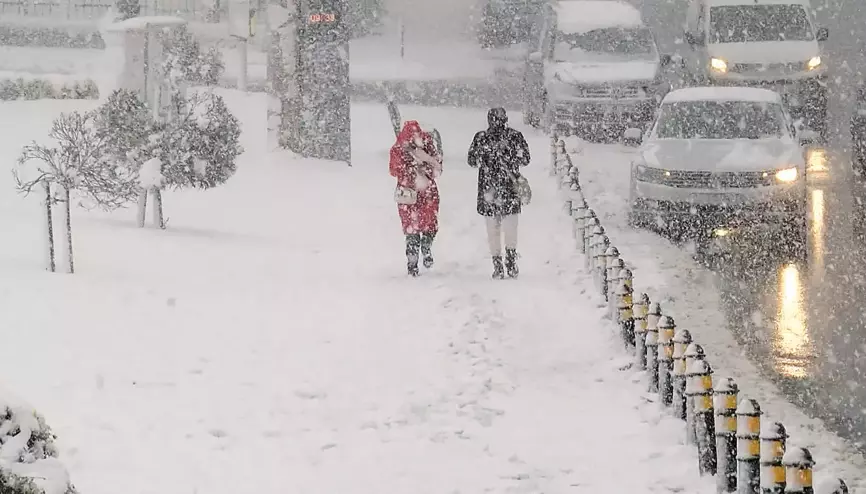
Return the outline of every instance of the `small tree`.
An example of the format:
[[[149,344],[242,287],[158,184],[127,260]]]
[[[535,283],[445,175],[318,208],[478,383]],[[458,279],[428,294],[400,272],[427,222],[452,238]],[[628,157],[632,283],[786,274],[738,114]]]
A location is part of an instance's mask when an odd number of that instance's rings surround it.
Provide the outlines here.
[[[167,73],[178,69],[182,78],[191,84],[210,86],[217,85],[226,68],[221,54],[216,47],[211,47],[207,51],[203,51],[199,43],[184,24],[171,30],[166,39],[165,45]]]
[[[34,143],[24,147],[17,166],[13,173],[18,190],[26,195],[38,188],[46,192],[46,223],[48,235],[49,269],[54,266],[52,207],[57,204],[62,205],[63,224],[65,241],[62,245],[67,272],[74,273],[73,246],[71,223],[71,209],[72,191],[77,191],[83,199],[105,210],[112,210],[123,206],[137,196],[136,171],[123,162],[111,161],[105,154],[105,135],[98,132],[94,123],[97,115],[92,112],[63,114],[54,121],[49,136],[57,144],[50,146]],[[24,172],[31,167],[32,173]]]
[[[124,20],[135,17],[140,16],[141,6],[139,0],[117,0],[116,5],[120,20]]]

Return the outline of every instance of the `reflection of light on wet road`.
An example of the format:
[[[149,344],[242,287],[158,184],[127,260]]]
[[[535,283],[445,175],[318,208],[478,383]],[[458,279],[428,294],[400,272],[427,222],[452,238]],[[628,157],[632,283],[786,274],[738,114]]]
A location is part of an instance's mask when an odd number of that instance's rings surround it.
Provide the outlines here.
[[[812,248],[812,276],[816,276],[823,277],[824,272],[825,239],[826,215],[824,190],[816,189],[811,191],[811,201],[810,228]]]
[[[807,172],[812,173],[823,173],[828,171],[826,150],[822,148],[809,148],[806,152],[806,158]]]
[[[805,360],[812,354],[809,350],[810,341],[806,325],[806,315],[803,300],[803,287],[798,266],[792,263],[783,266],[779,278],[778,302],[779,308],[777,317],[775,334],[773,338],[776,356],[776,370],[785,377],[800,378],[806,377]]]

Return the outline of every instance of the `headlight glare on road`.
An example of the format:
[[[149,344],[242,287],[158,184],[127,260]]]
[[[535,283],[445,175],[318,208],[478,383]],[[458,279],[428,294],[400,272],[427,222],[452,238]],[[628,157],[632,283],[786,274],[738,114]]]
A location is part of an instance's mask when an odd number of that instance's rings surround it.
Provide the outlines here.
[[[785,183],[790,183],[796,181],[798,177],[798,172],[797,168],[787,168],[776,172],[775,177],[777,181]]]
[[[807,69],[809,70],[813,70],[817,68],[822,65],[822,60],[820,56],[815,56],[810,59],[807,63]]]
[[[721,73],[726,73],[728,69],[728,65],[726,61],[722,59],[713,57],[710,61],[710,67],[715,71]]]

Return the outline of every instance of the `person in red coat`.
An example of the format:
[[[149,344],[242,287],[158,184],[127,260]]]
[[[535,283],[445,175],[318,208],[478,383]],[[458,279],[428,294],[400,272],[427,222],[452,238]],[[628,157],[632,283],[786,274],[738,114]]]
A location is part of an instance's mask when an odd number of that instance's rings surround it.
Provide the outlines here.
[[[440,198],[436,181],[442,172],[442,158],[436,149],[432,135],[422,130],[417,121],[407,121],[398,135],[395,143],[390,150],[390,174],[397,179],[395,198],[406,242],[406,250],[408,274],[412,276],[418,276],[419,250],[423,260],[423,265],[428,269],[433,267],[432,243],[438,231],[438,218]]]

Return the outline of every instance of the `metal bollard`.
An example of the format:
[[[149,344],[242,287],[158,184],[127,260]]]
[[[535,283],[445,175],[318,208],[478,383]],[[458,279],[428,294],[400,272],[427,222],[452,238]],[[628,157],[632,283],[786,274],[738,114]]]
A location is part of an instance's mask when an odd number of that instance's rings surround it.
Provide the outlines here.
[[[658,332],[658,325],[661,315],[661,309],[660,304],[656,302],[651,304],[648,311],[647,320],[647,332],[645,341],[648,378],[648,390],[652,392],[659,392],[659,378],[658,343],[659,339]]]
[[[617,284],[625,284],[630,289],[633,299],[634,295],[633,276],[632,271],[624,267],[616,274]],[[635,347],[634,336],[634,323],[632,317],[632,328],[629,334],[630,336],[629,340],[626,342],[629,349],[633,349]]]
[[[673,348],[673,339],[675,331],[675,324],[673,319],[669,316],[661,316],[658,323],[658,375],[660,402],[663,407],[669,407],[672,403],[672,383],[671,379]]]
[[[692,365],[693,362],[699,360],[704,360],[705,356],[704,351],[701,345],[694,343],[692,343],[687,346],[684,354],[686,368]],[[696,436],[694,412],[692,407],[686,407],[686,444],[696,444]]]
[[[811,454],[807,448],[794,448],[786,452],[783,458],[783,462],[786,472],[786,481],[785,494],[814,494],[813,483],[813,468],[815,463]]]
[[[602,235],[599,243],[597,247],[598,252],[596,257],[595,270],[594,268],[596,283],[596,287],[602,295],[605,295],[604,287],[602,281],[603,275],[604,277],[607,260],[606,253],[610,246],[611,246],[609,237],[606,235]]]
[[[570,154],[566,154],[569,166],[568,174],[571,176],[573,182],[578,184],[580,187],[579,172],[578,167],[574,164]]]
[[[579,253],[585,253],[584,246],[585,248],[584,240],[587,216],[586,218],[587,205],[586,200],[582,198],[576,202],[572,202],[572,208],[571,215],[573,222],[573,234]]]
[[[598,224],[592,230],[590,244],[590,257],[591,259],[589,267],[593,276],[593,280],[595,280],[596,272],[596,267],[598,262],[599,250],[599,246],[605,233],[604,227]]]
[[[673,352],[672,356],[673,362],[672,378],[673,392],[672,403],[674,416],[685,421],[687,416],[687,401],[685,392],[686,388],[686,372],[687,368],[686,364],[685,353],[687,346],[692,343],[692,338],[688,330],[677,330],[673,339]]]
[[[620,277],[620,274],[624,268],[625,264],[623,260],[618,255],[617,250],[614,257],[606,256],[607,260],[605,277],[607,289],[611,294],[616,290],[623,281]],[[615,319],[615,317],[618,312],[618,308],[615,297],[609,295],[608,300],[608,314],[611,319]],[[611,249],[617,249],[612,246],[608,251],[610,253]]]
[[[610,302],[613,298],[613,293],[617,286],[613,284],[613,275],[618,273],[624,265],[616,265],[615,260],[619,258],[619,252],[617,248],[611,245],[605,250],[600,268],[600,290],[606,301]]]
[[[648,294],[642,293],[638,299],[634,303],[634,329],[635,359],[635,365],[638,370],[645,370],[647,366],[646,344],[647,322],[650,300]]]
[[[821,494],[849,494],[849,490],[847,484],[841,479],[836,479],[823,485],[823,489]]]
[[[715,427],[716,431],[716,455],[718,464],[717,493],[735,493],[737,488],[737,441],[736,437],[737,427],[737,421],[736,414],[737,406],[738,386],[732,378],[723,378],[714,388],[715,400],[714,406],[716,417]]]
[[[687,369],[686,376],[688,380],[687,387],[685,391],[689,398],[689,402],[694,408],[697,437],[697,447],[699,455],[699,470],[701,475],[715,475],[717,468],[715,441],[715,422],[713,400],[712,368],[708,362],[701,360],[697,360],[692,363],[691,367]]]
[[[625,282],[621,282],[617,291],[618,322],[623,340],[627,348],[634,347],[634,332],[633,305],[633,292],[631,287]]]
[[[760,436],[760,485],[762,494],[784,494],[786,485],[786,474],[783,460],[786,450],[787,433],[784,425],[777,421],[762,428]]]
[[[560,189],[564,191],[566,196],[571,189],[572,181],[570,176],[563,174],[561,179],[558,181]]]
[[[761,410],[757,401],[753,399],[742,399],[737,408],[737,490],[737,494],[760,494],[760,422]]]
[[[588,209],[587,214],[586,225],[584,235],[584,245],[585,255],[584,262],[586,271],[589,271],[592,258],[592,254],[591,247],[594,229],[600,225],[595,213],[593,209]]]

